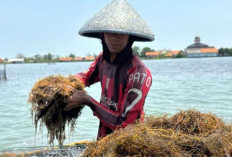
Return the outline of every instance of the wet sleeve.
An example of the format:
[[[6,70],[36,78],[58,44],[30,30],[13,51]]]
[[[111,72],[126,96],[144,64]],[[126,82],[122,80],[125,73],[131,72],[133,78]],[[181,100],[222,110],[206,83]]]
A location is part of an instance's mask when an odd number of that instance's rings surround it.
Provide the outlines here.
[[[75,76],[82,82],[83,82],[85,86],[89,86],[97,82],[99,82],[99,73],[98,66],[100,55],[96,58],[96,59],[85,72],[81,72],[76,74]]]
[[[102,104],[99,103],[93,99],[92,98],[92,103],[91,107],[94,112],[94,113],[104,125],[114,130],[118,128],[123,128],[130,124],[133,124],[139,117],[142,114],[146,96],[147,96],[149,90],[152,83],[152,77],[150,71],[144,66],[139,66],[134,70],[130,73],[127,79],[127,83],[126,87],[121,104],[123,104],[123,110],[119,112],[115,112],[109,109]]]

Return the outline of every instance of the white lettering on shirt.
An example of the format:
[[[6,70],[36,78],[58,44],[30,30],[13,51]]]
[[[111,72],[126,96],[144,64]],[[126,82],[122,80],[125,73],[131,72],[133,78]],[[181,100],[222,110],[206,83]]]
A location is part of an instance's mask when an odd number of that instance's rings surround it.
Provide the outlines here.
[[[101,101],[107,108],[112,109],[115,111],[117,111],[118,104],[117,103],[113,101],[109,98],[104,95],[101,96]]]
[[[151,77],[148,77],[146,81],[146,86],[149,87],[151,83]]]
[[[148,88],[151,84],[151,77],[149,76],[148,78],[146,73],[136,73],[134,74],[130,74],[129,77],[129,84],[134,83],[141,83],[141,84],[145,83]]]
[[[122,115],[124,118],[128,112],[141,100],[142,96],[142,92],[140,90],[133,88],[128,91],[128,96],[129,94],[129,93],[133,92],[137,94],[137,96],[135,100],[128,106],[126,108],[123,114]]]
[[[140,77],[140,73],[135,73],[134,76],[134,83],[137,79],[137,84],[139,81]]]

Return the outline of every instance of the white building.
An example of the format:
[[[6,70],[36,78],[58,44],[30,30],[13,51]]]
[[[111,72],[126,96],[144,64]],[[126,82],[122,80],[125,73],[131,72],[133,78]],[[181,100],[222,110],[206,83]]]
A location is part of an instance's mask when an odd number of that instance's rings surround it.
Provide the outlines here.
[[[200,37],[196,36],[195,39],[195,43],[191,45],[186,48],[186,53],[187,57],[214,57],[218,56],[218,49],[217,49],[213,47],[209,47],[208,45],[200,43]]]
[[[22,59],[9,59],[8,62],[11,63],[24,63],[24,58],[20,58]]]

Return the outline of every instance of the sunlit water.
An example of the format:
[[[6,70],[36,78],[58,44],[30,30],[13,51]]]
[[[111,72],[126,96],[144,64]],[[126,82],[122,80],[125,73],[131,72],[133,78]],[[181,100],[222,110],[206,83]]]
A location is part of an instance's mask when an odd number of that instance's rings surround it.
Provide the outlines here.
[[[153,83],[150,91],[147,97],[145,105],[145,110],[147,115],[161,115],[166,114],[173,115],[181,109],[186,109],[195,108],[202,112],[211,112],[221,118],[226,122],[232,122],[232,56],[225,58],[210,58],[188,59],[175,59],[153,60],[145,60],[143,61],[151,71],[153,76]],[[37,80],[52,75],[59,74],[67,76],[73,74],[86,70],[91,62],[77,62],[75,63],[58,63],[50,65],[46,64],[16,64],[7,65],[7,81],[0,81],[0,149],[9,148],[43,146],[47,146],[47,132],[45,127],[35,135],[35,131],[32,119],[30,113],[30,105],[26,104],[30,90]],[[90,109],[86,107],[77,121],[76,128],[74,134],[70,135],[68,130],[66,130],[66,139],[65,143],[71,143],[76,141],[89,140],[96,138],[99,122]],[[88,93],[97,100],[99,100],[101,91],[99,83],[86,89]],[[0,65],[0,69],[3,69],[3,65]]]

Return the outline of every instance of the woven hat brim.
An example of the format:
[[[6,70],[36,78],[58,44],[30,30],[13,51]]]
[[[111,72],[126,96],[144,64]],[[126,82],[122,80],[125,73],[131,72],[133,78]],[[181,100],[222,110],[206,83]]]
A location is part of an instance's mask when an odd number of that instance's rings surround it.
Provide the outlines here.
[[[154,41],[155,39],[155,37],[153,36],[140,33],[127,31],[113,30],[110,29],[106,30],[108,29],[103,29],[89,30],[81,29],[78,33],[83,36],[87,37],[96,38],[100,38],[100,34],[103,33],[111,33],[122,34],[126,34],[134,36],[134,40],[137,41]]]

